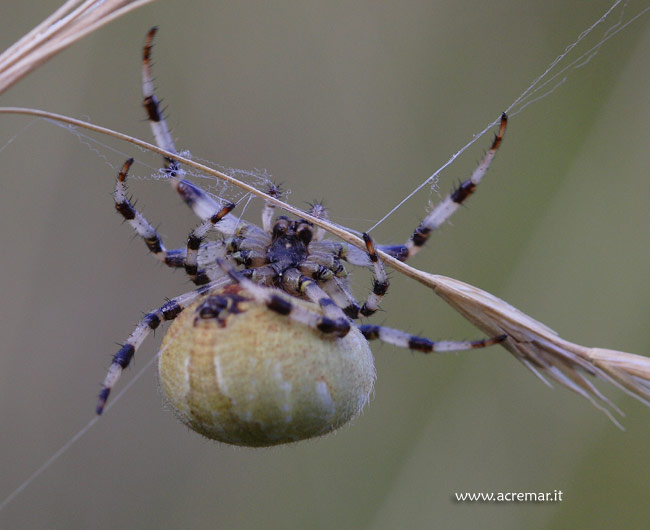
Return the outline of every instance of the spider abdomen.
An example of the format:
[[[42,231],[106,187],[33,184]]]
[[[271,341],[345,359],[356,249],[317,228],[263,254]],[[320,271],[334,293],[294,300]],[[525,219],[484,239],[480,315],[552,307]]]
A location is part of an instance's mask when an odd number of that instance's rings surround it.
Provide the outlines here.
[[[343,338],[324,337],[322,333],[277,313],[256,302],[239,285],[234,285],[199,300],[185,310],[172,324],[164,339],[159,364],[160,383],[166,398],[181,421],[200,434],[229,444],[260,447],[292,442],[322,435],[336,429],[357,416],[369,398],[375,379],[373,357],[366,340],[355,327]],[[314,304],[291,298],[291,304],[304,305],[312,311],[318,310]]]

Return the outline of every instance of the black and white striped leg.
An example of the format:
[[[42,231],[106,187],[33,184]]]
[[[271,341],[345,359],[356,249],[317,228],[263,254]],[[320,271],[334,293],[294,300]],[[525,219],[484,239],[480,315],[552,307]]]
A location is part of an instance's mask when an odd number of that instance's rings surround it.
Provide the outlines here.
[[[276,270],[271,266],[261,266],[263,267],[252,268],[241,270],[239,274],[250,280],[256,284],[258,284],[269,287],[272,287],[277,284],[278,274]]]
[[[270,234],[272,233],[273,225],[273,217],[275,209],[275,205],[266,201],[262,213],[262,227],[264,231]],[[279,186],[275,184],[271,184],[267,191],[267,195],[276,198],[280,195],[280,190]]]
[[[156,26],[148,32],[143,52],[142,81],[143,103],[157,145],[161,148],[172,153],[177,153],[170,131],[162,114],[159,101],[155,94],[155,89],[151,69],[151,55],[154,37],[157,31]],[[165,170],[169,177],[171,185],[198,217],[204,221],[208,220],[217,212],[225,206],[215,199],[189,181],[180,177],[181,171],[179,163],[172,158],[164,157]],[[229,235],[235,230],[238,221],[232,216],[227,216],[217,229],[224,234]]]
[[[348,320],[334,319],[307,309],[292,302],[290,296],[283,296],[280,291],[259,285],[249,280],[236,271],[224,260],[218,260],[217,263],[228,275],[234,282],[238,283],[251,294],[258,303],[263,304],[271,310],[327,334],[332,334],[336,336],[344,336],[349,331],[350,325]]]
[[[316,201],[310,205],[309,213],[313,216],[320,219],[327,221],[329,220],[328,214],[326,209],[321,201]],[[314,241],[322,241],[326,234],[326,231],[321,227],[317,227],[314,236]]]
[[[362,306],[360,311],[363,316],[369,316],[375,313],[378,309],[379,305],[389,286],[389,280],[383,264],[377,255],[373,240],[367,233],[363,233],[363,238],[366,245],[368,256],[373,267],[374,272],[373,289],[366,301]]]
[[[110,393],[124,370],[130,363],[135,353],[150,332],[158,328],[162,321],[173,320],[189,305],[202,296],[213,290],[219,289],[232,282],[229,278],[223,277],[218,280],[196,290],[186,293],[168,301],[161,307],[149,313],[141,320],[120,349],[114,356],[102,386],[96,410],[97,414],[102,413]]]
[[[359,317],[361,308],[358,302],[347,286],[347,282],[339,278],[335,277],[322,283],[322,288],[337,305],[342,308],[344,313],[351,319],[358,319]]]
[[[309,245],[309,256],[315,255],[325,257],[329,256],[329,259],[344,260],[348,258],[349,247],[348,245],[340,242],[328,240],[318,240],[315,236]],[[358,251],[362,254],[364,252]]]
[[[128,191],[126,181],[129,170],[135,159],[129,158],[123,165],[118,175],[114,192],[115,208],[129,224],[133,229],[144,241],[150,252],[158,259],[164,262],[167,254],[166,250],[158,233],[142,214],[135,209],[127,195]]]
[[[425,218],[415,230],[408,242],[404,245],[392,245],[381,246],[380,249],[395,257],[401,261],[405,261],[415,255],[426,243],[432,231],[436,230],[456,212],[464,202],[475,190],[477,186],[485,175],[501,144],[507,125],[507,116],[504,112],[501,116],[499,129],[495,136],[492,144],[472,174],[470,178],[460,184],[458,188],[437,205]]]
[[[203,263],[209,258],[209,254],[214,254],[219,245],[211,243],[201,244],[206,233],[218,223],[235,205],[231,203],[226,204],[222,209],[200,225],[193,233],[197,231],[197,236],[188,238],[187,249],[166,249],[159,234],[147,220],[133,205],[127,195],[128,191],[126,183],[129,169],[133,162],[132,158],[125,162],[118,175],[114,195],[116,209],[131,226],[137,235],[143,239],[148,249],[156,258],[169,267],[176,268],[184,267],[194,284],[201,285],[206,283],[212,279],[203,274],[198,274],[199,254],[203,253]],[[225,250],[221,244],[222,255]],[[212,258],[213,265],[216,258]]]
[[[114,192],[115,208],[129,224],[133,229],[137,235],[143,239],[148,249],[155,257],[166,265],[175,268],[184,266],[184,252],[177,249],[171,250],[167,250],[164,245],[160,236],[155,229],[140,212],[136,210],[127,195],[128,191],[126,182],[129,170],[133,162],[133,158],[129,158],[123,165],[118,175]]]
[[[143,50],[142,79],[143,105],[147,113],[156,143],[161,148],[175,154],[177,153],[170,131],[160,111],[159,101],[155,94],[155,88],[151,71],[151,59],[154,37],[157,31],[157,27],[153,27],[148,32]],[[179,165],[177,161],[173,159],[165,157],[165,167],[170,177],[176,177],[179,170]]]
[[[236,206],[235,203],[227,203],[220,211],[216,212],[208,219],[204,221],[189,233],[187,244],[186,258],[184,267],[191,280],[197,285],[202,285],[208,283],[211,279],[205,270],[199,270],[198,261],[199,251],[203,243],[204,238],[206,237],[210,230],[214,229],[231,210]]]
[[[341,308],[318,285],[315,281],[301,274],[298,269],[290,269],[285,271],[282,277],[282,283],[288,291],[300,295],[304,295],[310,300],[319,306],[327,317],[336,323],[337,329],[334,333],[338,336],[344,336],[349,332],[350,326],[349,319]]]
[[[325,281],[329,280],[335,276],[335,272],[319,263],[311,260],[307,260],[300,263],[299,269],[302,274],[316,280],[321,281]]]
[[[379,340],[400,347],[407,348],[425,353],[438,352],[459,351],[487,347],[501,342],[506,339],[507,335],[502,335],[493,338],[470,341],[432,341],[427,338],[411,335],[403,331],[382,326],[372,325],[359,325],[358,328],[367,340]]]
[[[272,239],[270,234],[252,225],[247,225],[245,230],[241,231],[229,241],[229,248],[231,255],[238,263],[248,268],[253,267],[261,267],[268,263],[267,250],[272,243]]]

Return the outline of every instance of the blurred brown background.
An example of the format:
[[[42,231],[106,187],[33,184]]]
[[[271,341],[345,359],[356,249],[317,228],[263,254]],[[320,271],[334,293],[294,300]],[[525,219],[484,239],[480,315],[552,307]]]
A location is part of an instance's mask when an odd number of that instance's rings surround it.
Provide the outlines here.
[[[399,528],[642,528],[650,518],[650,410],[612,387],[601,387],[627,413],[622,433],[584,399],[562,389],[549,390],[501,348],[430,358],[375,344],[378,379],[374,400],[355,424],[321,440],[268,450],[244,450],[211,443],[188,431],[162,408],[153,368],[87,434],[0,514],[2,528],[260,528],[264,529]],[[90,120],[149,140],[150,134],[140,104],[140,49],[148,27],[159,24],[155,72],[178,146],[201,158],[240,168],[265,168],[290,189],[293,205],[324,198],[335,221],[362,231],[370,226],[510,104],[556,56],[611,5],[609,1],[426,1],[405,2],[157,2],[83,40],[1,96],[0,105],[34,106]],[[422,269],[459,278],[498,295],[577,342],[648,355],[650,150],[648,145],[650,20],[647,16],[614,38],[552,95],[512,119],[503,148],[480,191],[413,262]],[[0,242],[3,253],[0,378],[2,499],[93,417],[96,394],[113,352],[145,311],[190,288],[184,277],[159,266],[114,212],[111,197],[116,167],[129,155],[154,166],[158,160],[127,145],[99,139],[121,152],[85,144],[56,126],[29,118],[1,116]],[[481,335],[419,284],[393,274],[391,291],[376,322],[437,338],[473,338]],[[147,179],[130,186],[147,216],[159,226],[169,246],[180,246],[196,222],[163,182]],[[3,49],[56,8],[57,1],[24,4],[6,0],[0,23]],[[565,502],[553,504],[458,504],[452,500],[455,491],[548,491],[563,490]],[[373,234],[383,242],[403,242],[437,193],[422,191]],[[469,172],[491,140],[488,135],[441,176],[441,195]],[[144,345],[122,385],[155,353],[161,333]],[[370,278],[358,272],[353,283],[362,297]],[[625,18],[645,8],[644,1],[630,1]],[[599,36],[617,20],[616,14],[596,31]],[[134,173],[147,178],[152,170],[140,165]]]

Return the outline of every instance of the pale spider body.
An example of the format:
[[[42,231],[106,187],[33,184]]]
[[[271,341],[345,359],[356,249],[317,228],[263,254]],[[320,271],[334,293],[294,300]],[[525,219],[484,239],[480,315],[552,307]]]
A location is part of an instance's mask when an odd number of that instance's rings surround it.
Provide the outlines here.
[[[159,361],[159,377],[162,391],[179,419],[195,431],[209,438],[236,445],[263,446],[292,442],[325,434],[341,426],[357,415],[368,401],[375,379],[373,356],[366,340],[355,326],[343,337],[324,338],[321,332],[268,309],[236,283],[199,299],[176,318],[164,338]],[[311,312],[315,310],[309,302],[293,299],[287,302]]]
[[[205,436],[236,445],[265,446],[313,437],[332,431],[357,415],[368,400],[375,377],[374,365],[367,341],[375,339],[425,353],[488,347],[505,339],[505,335],[470,341],[434,341],[384,326],[356,322],[375,313],[390,283],[371,237],[364,233],[366,252],[341,242],[325,239],[325,232],[304,219],[291,219],[282,215],[273,220],[274,206],[266,202],[260,226],[237,219],[231,212],[236,205],[215,199],[183,177],[177,161],[165,158],[165,170],[172,186],[202,222],[190,232],[185,249],[166,249],[157,231],[134,207],[127,195],[126,177],[133,160],[127,160],[118,176],[114,196],[116,209],[144,241],[152,254],[170,268],[183,268],[198,288],[175,298],[145,316],[114,357],[101,390],[97,412],[102,412],[110,391],[147,335],[165,320],[175,320],[164,339],[159,366],[160,383],[167,400],[184,423]],[[497,136],[472,175],[427,215],[404,245],[382,245],[378,248],[403,262],[418,252],[432,232],[451,216],[470,195],[485,174],[500,145],[508,121],[504,113]],[[150,69],[150,55],[155,28],[148,33],[143,56],[143,101],[158,145],[171,153],[177,152],[155,96]],[[371,268],[374,276],[372,289],[364,302],[359,304],[351,291],[345,264]],[[321,204],[314,204],[308,213],[324,220],[328,216]],[[223,236],[215,241],[205,239],[211,231]],[[280,192],[272,184],[267,193],[274,198]]]

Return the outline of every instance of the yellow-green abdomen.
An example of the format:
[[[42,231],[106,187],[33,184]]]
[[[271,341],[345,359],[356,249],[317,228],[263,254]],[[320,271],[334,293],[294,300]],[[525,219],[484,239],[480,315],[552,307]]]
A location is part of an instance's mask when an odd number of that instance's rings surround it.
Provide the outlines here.
[[[201,299],[183,311],[170,327],[163,341],[159,367],[160,384],[167,399],[181,421],[200,434],[230,444],[246,446],[268,446],[296,441],[326,434],[356,417],[369,398],[375,379],[373,358],[367,342],[355,327],[343,338],[324,337],[322,333],[274,312],[248,298],[247,293],[237,286],[232,286],[214,295],[237,300],[223,318],[200,318],[199,311],[206,298]],[[313,311],[319,310],[316,305],[291,298],[292,303],[303,305]]]

